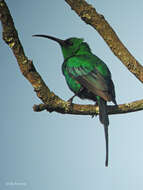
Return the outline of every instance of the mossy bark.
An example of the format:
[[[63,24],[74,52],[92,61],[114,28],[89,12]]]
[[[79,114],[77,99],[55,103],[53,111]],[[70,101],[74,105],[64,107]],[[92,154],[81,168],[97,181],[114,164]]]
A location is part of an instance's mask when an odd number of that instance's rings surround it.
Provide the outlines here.
[[[4,0],[0,0],[0,19],[2,24],[3,32],[3,39],[8,45],[11,49],[16,59],[19,66],[21,72],[24,76],[31,84],[33,86],[34,90],[43,103],[43,104],[33,106],[34,111],[41,111],[46,110],[50,112],[55,111],[59,113],[67,114],[90,115],[95,115],[99,113],[98,106],[88,105],[84,105],[72,104],[72,107],[69,102],[63,100],[56,95],[51,91],[45,83],[40,75],[36,70],[34,66],[32,61],[28,59],[25,55],[24,50],[18,36],[18,33],[14,25],[13,19],[7,6]],[[65,0],[77,13],[86,23],[92,25],[100,34],[104,39],[113,52],[127,67],[142,83],[143,81],[143,68],[135,59],[129,52],[121,42],[113,30],[109,25],[102,15],[98,14],[92,6],[87,4],[84,0]],[[136,111],[143,110],[143,100],[133,102],[116,106],[108,106],[108,113],[111,114],[127,113]]]

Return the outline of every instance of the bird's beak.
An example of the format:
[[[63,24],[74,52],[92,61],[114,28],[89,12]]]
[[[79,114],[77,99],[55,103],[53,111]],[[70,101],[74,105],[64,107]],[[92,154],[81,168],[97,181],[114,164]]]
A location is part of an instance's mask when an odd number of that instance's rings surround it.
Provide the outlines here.
[[[57,42],[61,45],[63,46],[65,43],[65,41],[57,38],[55,37],[54,37],[47,35],[39,34],[35,34],[37,35],[31,35],[34,37],[40,37],[47,38],[53,40]]]

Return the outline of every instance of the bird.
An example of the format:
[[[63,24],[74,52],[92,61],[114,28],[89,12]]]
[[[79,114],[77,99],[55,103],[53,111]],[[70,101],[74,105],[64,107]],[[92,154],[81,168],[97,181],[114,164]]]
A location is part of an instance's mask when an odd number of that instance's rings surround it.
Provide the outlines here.
[[[106,151],[105,165],[107,168],[108,164],[109,141],[108,132],[109,120],[107,108],[107,102],[112,102],[117,105],[115,93],[115,88],[112,79],[111,73],[106,64],[102,60],[92,53],[91,49],[88,44],[84,40],[83,38],[72,37],[64,40],[52,36],[41,34],[36,34],[32,37],[41,37],[50,39],[56,42],[60,45],[64,59],[62,66],[62,72],[64,76],[68,86],[74,94],[68,101],[72,104],[73,99],[77,96],[82,99],[86,99],[91,100],[95,102],[95,104],[99,106],[99,121],[103,124],[104,128],[105,137]]]

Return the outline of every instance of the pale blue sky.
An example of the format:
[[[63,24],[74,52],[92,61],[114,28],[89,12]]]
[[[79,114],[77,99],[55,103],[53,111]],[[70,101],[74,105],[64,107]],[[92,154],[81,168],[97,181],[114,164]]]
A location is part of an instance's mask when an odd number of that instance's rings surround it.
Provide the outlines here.
[[[1,67],[0,71],[1,101],[0,150],[0,189],[5,190],[9,189],[52,190],[93,190],[98,189],[131,190],[143,188],[143,127],[142,125],[143,121],[142,112],[110,116],[109,138],[109,167],[105,168],[104,164],[105,160],[105,148],[104,131],[102,126],[97,118],[92,119],[88,116],[63,115],[56,113],[49,113],[45,111],[40,113],[33,112],[32,105],[41,103],[34,92],[32,87],[22,75],[19,70],[16,60],[8,46],[4,43],[0,37],[0,44]],[[121,63],[114,55],[100,36],[92,27],[84,23],[68,5],[63,0],[41,1],[33,1],[35,0],[24,1],[14,0],[10,1],[6,0],[12,15],[26,54],[33,61],[36,68],[41,75],[48,86],[63,99],[67,100],[73,95],[67,86],[61,71],[61,66],[63,59],[59,45],[54,42],[49,40],[32,38],[32,34],[42,33],[52,35],[64,39],[71,37],[82,37],[88,42],[93,52],[107,64],[111,71],[116,90],[117,103],[125,103],[141,99],[143,94],[142,85]],[[114,29],[122,41],[135,57],[142,63],[143,61],[142,53],[143,29],[142,23],[143,17],[143,1],[121,0],[117,1],[113,0],[108,1],[102,0],[88,0],[106,19]],[[76,97],[75,102],[84,104],[89,102],[80,100]]]

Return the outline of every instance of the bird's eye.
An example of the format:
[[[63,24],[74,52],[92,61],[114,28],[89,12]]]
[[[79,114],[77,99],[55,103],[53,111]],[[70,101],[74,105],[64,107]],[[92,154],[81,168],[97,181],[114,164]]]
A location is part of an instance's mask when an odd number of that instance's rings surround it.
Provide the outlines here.
[[[65,43],[66,41],[66,45],[72,46],[73,44],[74,43],[70,40],[66,40]]]

